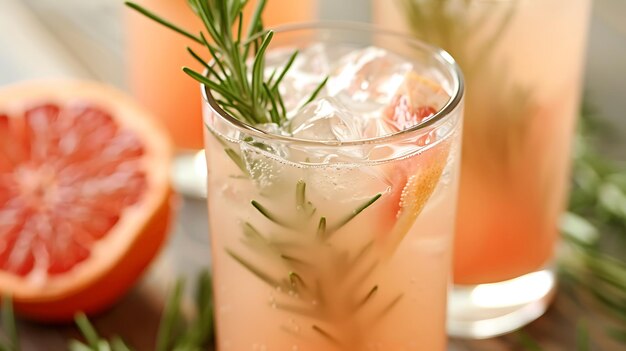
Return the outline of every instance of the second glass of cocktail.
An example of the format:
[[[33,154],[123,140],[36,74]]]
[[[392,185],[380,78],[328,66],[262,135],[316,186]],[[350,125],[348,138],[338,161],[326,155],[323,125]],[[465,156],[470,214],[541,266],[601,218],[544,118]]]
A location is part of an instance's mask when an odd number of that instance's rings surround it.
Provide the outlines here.
[[[591,5],[591,0],[406,0],[390,1],[375,0],[375,12],[378,23],[398,29],[410,30],[415,37],[442,46],[457,59],[466,77],[467,93],[463,143],[463,154],[453,271],[454,288],[450,298],[449,333],[454,336],[485,338],[513,331],[541,316],[546,310],[556,291],[556,274],[553,263],[559,236],[559,219],[566,203],[571,144],[580,97],[586,33]]]
[[[208,199],[211,234],[218,350],[288,350],[309,351],[414,350],[445,351],[445,315],[458,177],[463,84],[458,68],[448,53],[405,37],[355,25],[298,25],[277,30],[267,50],[263,74],[271,79],[261,87],[273,92],[272,82],[281,81],[275,88],[282,96],[267,112],[271,117],[267,123],[247,123],[233,113],[233,105],[209,86],[205,86],[205,140],[208,170]],[[211,76],[220,67],[212,67],[206,76],[218,83],[220,78]]]

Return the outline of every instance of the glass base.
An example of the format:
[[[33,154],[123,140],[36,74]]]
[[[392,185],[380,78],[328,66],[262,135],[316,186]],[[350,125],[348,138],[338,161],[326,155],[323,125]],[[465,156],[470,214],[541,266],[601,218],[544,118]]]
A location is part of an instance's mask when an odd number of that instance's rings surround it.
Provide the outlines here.
[[[450,336],[464,338],[481,339],[493,337],[511,332],[529,323],[543,315],[555,295],[556,289],[556,275],[551,267],[510,280],[496,283],[473,285],[455,285],[452,290],[449,299],[447,331]]]
[[[190,151],[180,151],[175,155],[171,172],[172,185],[177,192],[185,196],[197,198],[206,198],[207,191],[206,188],[207,171],[204,150],[192,150]]]

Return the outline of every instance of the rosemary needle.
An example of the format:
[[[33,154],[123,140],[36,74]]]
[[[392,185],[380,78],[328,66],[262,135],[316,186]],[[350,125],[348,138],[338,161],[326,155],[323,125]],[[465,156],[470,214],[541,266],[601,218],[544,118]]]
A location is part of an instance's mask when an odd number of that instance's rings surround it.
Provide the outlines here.
[[[6,335],[8,339],[8,342],[5,346],[0,343],[0,347],[4,347],[9,351],[19,351],[20,349],[17,327],[15,322],[13,306],[12,299],[10,296],[5,296],[2,300],[2,324],[6,331]]]

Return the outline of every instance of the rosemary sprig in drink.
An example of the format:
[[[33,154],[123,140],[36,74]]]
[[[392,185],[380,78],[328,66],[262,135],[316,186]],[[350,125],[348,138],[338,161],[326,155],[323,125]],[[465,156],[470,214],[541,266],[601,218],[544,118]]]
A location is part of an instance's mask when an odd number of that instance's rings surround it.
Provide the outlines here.
[[[191,48],[186,48],[191,56],[202,64],[209,74],[204,75],[187,67],[183,68],[184,72],[213,91],[220,106],[227,112],[240,120],[253,125],[267,123],[284,124],[287,120],[287,111],[278,87],[298,55],[298,51],[294,52],[280,72],[265,78],[265,55],[274,34],[271,30],[265,31],[261,17],[267,0],[259,0],[255,10],[247,25],[247,34],[243,34],[244,20],[243,11],[249,0],[188,0],[190,7],[202,21],[206,32],[195,34],[168,21],[156,14],[133,2],[126,2],[127,6],[205,47],[212,58],[211,62],[204,59]],[[314,99],[326,83],[325,78],[312,93],[307,103]]]
[[[376,269],[380,261],[372,247],[374,243],[370,241],[352,251],[333,245],[330,240],[340,235],[340,229],[365,211],[380,198],[382,194],[376,194],[336,220],[328,222],[319,209],[307,197],[307,184],[302,179],[295,183],[294,203],[297,214],[292,218],[284,218],[257,201],[252,201],[251,205],[264,219],[276,225],[281,234],[270,231],[264,233],[248,222],[242,220],[242,243],[256,255],[246,258],[246,253],[240,249],[226,248],[227,254],[243,268],[280,294],[272,303],[272,307],[304,318],[314,335],[342,350],[353,350],[361,342],[366,332],[360,323],[345,323],[357,316],[371,327],[384,318],[404,298],[402,293],[395,293],[374,281]],[[282,327],[287,332],[293,332],[286,326]],[[282,272],[275,271],[278,266]],[[304,337],[297,333],[293,336]]]

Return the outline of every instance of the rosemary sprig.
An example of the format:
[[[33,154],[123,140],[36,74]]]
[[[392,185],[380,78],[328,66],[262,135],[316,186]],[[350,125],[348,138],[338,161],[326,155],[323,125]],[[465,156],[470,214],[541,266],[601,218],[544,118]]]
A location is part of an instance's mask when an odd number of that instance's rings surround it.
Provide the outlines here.
[[[593,146],[603,130],[605,138],[607,128],[600,123],[593,110],[586,104],[583,108],[574,150],[574,159],[573,184],[569,207],[569,213],[561,224],[563,236],[569,250],[568,255],[564,255],[560,263],[560,271],[563,283],[571,286],[576,295],[584,294],[590,295],[608,318],[603,328],[615,341],[626,345],[626,279],[626,234],[626,196],[626,170],[615,163],[606,159]]]
[[[258,252],[269,254],[266,258],[280,264],[286,272],[284,278],[277,278],[275,269],[273,275],[267,274],[268,269],[255,265],[252,261],[226,247],[227,254],[241,266],[274,289],[283,293],[285,301],[273,302],[272,307],[291,313],[321,321],[332,330],[328,331],[315,324],[310,326],[321,337],[334,344],[345,346],[355,341],[343,340],[346,335],[359,335],[364,332],[356,325],[352,327],[344,325],[343,321],[362,310],[367,309],[372,310],[373,324],[394,308],[401,299],[401,294],[388,301],[379,298],[382,307],[377,307],[371,303],[378,294],[379,285],[370,286],[361,294],[364,283],[378,265],[378,260],[367,257],[374,242],[368,242],[350,258],[349,251],[334,247],[328,240],[332,234],[376,202],[382,195],[377,194],[357,207],[335,223],[329,226],[325,216],[314,219],[315,205],[307,199],[307,187],[304,180],[299,180],[295,185],[294,203],[296,216],[288,221],[278,216],[256,201],[251,201],[251,205],[266,219],[288,230],[295,243],[291,245],[279,244],[273,240],[271,235],[264,234],[247,222],[242,221],[243,243]],[[327,310],[327,303],[334,305],[343,304],[342,312]],[[319,264],[319,257],[329,257],[333,265]],[[345,328],[356,328],[346,334]],[[352,286],[345,288],[341,287],[347,282]],[[303,245],[294,244],[301,240]],[[306,244],[306,251],[301,249]],[[285,331],[290,332],[289,328],[285,327]],[[362,263],[366,269],[360,268]]]
[[[69,351],[129,351],[133,350],[119,337],[115,336],[109,341],[100,337],[95,329],[88,319],[83,313],[78,313],[75,318],[75,322],[82,335],[86,342],[82,342],[77,340],[70,340],[68,347]]]
[[[168,299],[159,327],[155,351],[197,351],[206,350],[213,342],[213,313],[211,279],[207,271],[203,271],[198,277],[197,282],[196,301],[197,317],[188,323],[184,322],[182,318],[181,304],[184,288],[183,278],[178,280],[172,293]],[[118,336],[114,336],[109,340],[101,337],[88,319],[82,312],[75,316],[75,321],[84,341],[70,340],[68,347],[69,351],[133,351],[134,349],[127,344]],[[10,351],[18,351],[18,349],[6,349]]]
[[[243,11],[248,2],[247,0],[187,0],[191,9],[202,21],[205,29],[197,35],[165,19],[134,2],[126,2],[127,6],[143,15],[205,47],[210,54],[213,62],[208,62],[190,48],[186,49],[195,60],[199,61],[208,72],[206,76],[187,67],[183,68],[184,72],[192,78],[208,87],[216,93],[218,102],[223,109],[242,121],[252,124],[273,123],[281,125],[287,121],[287,112],[278,87],[298,55],[297,50],[293,53],[277,77],[273,74],[265,78],[265,56],[274,34],[271,30],[265,31],[261,16],[268,0],[259,0],[255,10],[249,21],[245,38],[243,32],[244,20]],[[317,87],[310,96],[307,103],[315,99],[327,82],[327,77]]]

